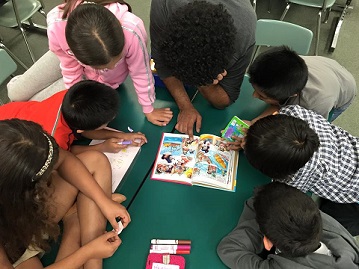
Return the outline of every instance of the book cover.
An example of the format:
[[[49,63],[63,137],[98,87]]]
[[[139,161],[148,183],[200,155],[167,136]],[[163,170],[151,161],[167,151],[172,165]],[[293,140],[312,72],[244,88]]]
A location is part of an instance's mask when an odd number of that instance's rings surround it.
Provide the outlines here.
[[[104,153],[107,157],[108,158],[111,165],[112,171],[112,192],[115,192],[116,189],[120,183],[135,158],[139,152],[141,148],[142,147],[136,146],[131,146],[131,145],[116,153],[112,153],[104,152]],[[103,142],[105,140],[92,140],[90,144],[91,145],[95,145]]]
[[[200,136],[195,136],[191,141],[187,135],[181,134],[164,133],[161,140],[154,167],[152,172],[151,179],[191,185],[195,185],[223,190],[230,191],[235,191],[238,160],[238,152],[226,149],[226,140],[217,136],[209,134],[203,134]]]
[[[233,142],[232,136],[244,137],[245,133],[244,129],[248,129],[249,127],[249,125],[240,119],[236,116],[234,116],[229,122],[225,128],[222,133],[222,137],[227,139],[229,141]]]

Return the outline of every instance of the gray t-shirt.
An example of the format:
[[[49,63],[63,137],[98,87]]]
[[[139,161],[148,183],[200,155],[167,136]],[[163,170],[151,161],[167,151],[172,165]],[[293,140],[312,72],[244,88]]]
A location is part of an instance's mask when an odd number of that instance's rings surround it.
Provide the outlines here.
[[[328,118],[329,112],[334,108],[339,108],[352,102],[355,97],[357,89],[355,80],[351,73],[342,66],[339,63],[332,59],[319,56],[301,56],[305,61],[308,67],[309,74],[307,84],[298,97],[290,99],[287,103],[287,105],[293,104],[297,104],[305,108],[316,112],[326,118]]]
[[[235,51],[226,70],[227,74],[219,84],[222,86],[229,96],[233,103],[238,97],[240,91],[240,87],[247,67],[250,61],[255,42],[256,15],[249,0],[228,0],[224,1],[218,0],[207,0],[208,3],[217,4],[222,3],[233,18],[237,33],[235,44]],[[161,78],[172,76],[171,72],[161,61],[159,48],[161,41],[161,37],[166,34],[164,31],[166,24],[176,9],[192,1],[190,0],[152,0],[151,4],[150,19],[151,51],[152,57],[155,61],[156,65],[156,70]]]

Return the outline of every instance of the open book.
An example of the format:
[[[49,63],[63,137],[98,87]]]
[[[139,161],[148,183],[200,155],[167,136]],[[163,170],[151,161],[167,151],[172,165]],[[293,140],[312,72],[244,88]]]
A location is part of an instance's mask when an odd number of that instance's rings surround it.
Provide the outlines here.
[[[116,189],[132,163],[135,158],[139,152],[141,148],[142,147],[136,146],[132,146],[130,145],[119,152],[117,153],[106,153],[108,152],[103,153],[107,156],[111,165],[112,171],[112,192],[115,192]],[[95,145],[103,142],[105,140],[92,140],[90,144],[91,145]]]
[[[200,136],[194,136],[193,140],[189,139],[188,135],[180,134],[164,133],[160,144],[154,167],[152,172],[151,179],[191,185],[195,185],[223,190],[230,191],[235,191],[236,185],[236,177],[238,161],[238,152],[226,150],[226,140],[217,136],[209,134],[203,134]]]

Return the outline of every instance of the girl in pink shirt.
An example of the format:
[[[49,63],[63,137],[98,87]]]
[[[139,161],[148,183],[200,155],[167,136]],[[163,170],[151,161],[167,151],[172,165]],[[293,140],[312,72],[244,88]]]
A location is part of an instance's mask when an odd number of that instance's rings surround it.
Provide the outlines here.
[[[153,79],[149,63],[150,61],[146,46],[147,36],[142,20],[129,11],[127,4],[115,2],[102,6],[100,2],[111,2],[100,0],[94,1],[99,3],[69,0],[64,4],[60,5],[51,10],[47,17],[48,29],[49,47],[60,59],[63,78],[66,88],[68,88],[85,77],[89,79],[104,83],[115,89],[130,75],[137,93],[139,102],[148,120],[157,125],[165,125],[172,119],[172,111],[168,108],[154,109],[153,104],[155,100],[155,95]]]

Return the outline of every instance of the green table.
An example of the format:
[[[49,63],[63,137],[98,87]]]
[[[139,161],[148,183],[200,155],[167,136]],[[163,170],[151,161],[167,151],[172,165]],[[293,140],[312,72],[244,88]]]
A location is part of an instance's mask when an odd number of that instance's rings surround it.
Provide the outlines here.
[[[255,187],[269,182],[269,178],[264,176],[249,165],[243,153],[241,153],[238,169],[237,180],[237,189],[234,193],[194,186],[189,186],[152,180],[148,177],[129,208],[132,220],[131,224],[125,229],[121,235],[123,243],[115,254],[110,258],[104,261],[104,269],[126,268],[137,269],[144,268],[150,245],[151,238],[170,239],[192,239],[191,255],[186,255],[186,268],[194,269],[211,268],[225,268],[216,254],[216,247],[221,239],[235,227],[242,210],[244,201],[251,196]],[[221,110],[214,109],[199,94],[193,101],[195,106],[203,116],[203,120],[201,133],[218,133],[235,114],[244,119],[250,119],[256,116],[265,109],[266,105],[260,101],[251,97],[252,92],[249,82],[245,80],[242,88],[242,92],[238,101],[227,109]]]
[[[119,185],[116,191],[125,195],[128,199],[123,203],[126,207],[130,204],[133,198],[152,167],[154,160],[161,138],[163,132],[171,132],[174,128],[178,112],[178,108],[169,92],[163,88],[156,88],[156,101],[154,106],[157,108],[170,107],[174,113],[173,120],[168,125],[163,127],[154,125],[148,121],[142,111],[142,107],[138,103],[137,96],[132,83],[129,79],[119,88],[120,102],[120,110],[115,120],[110,123],[109,126],[128,133],[128,126],[136,132],[141,132],[145,134],[148,140],[148,143],[142,146],[140,151]]]

